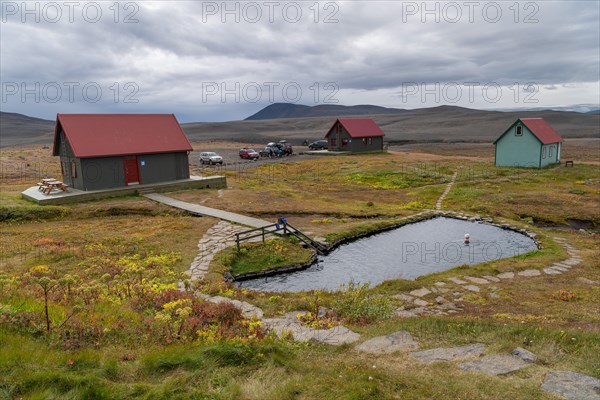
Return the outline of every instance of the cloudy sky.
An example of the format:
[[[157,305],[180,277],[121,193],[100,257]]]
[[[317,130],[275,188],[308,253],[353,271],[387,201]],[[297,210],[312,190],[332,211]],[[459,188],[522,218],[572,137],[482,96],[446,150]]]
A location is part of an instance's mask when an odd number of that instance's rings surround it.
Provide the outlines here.
[[[175,113],[182,122],[240,120],[274,102],[291,102],[308,105],[323,104],[371,104],[400,108],[420,108],[445,104],[484,109],[527,108],[600,103],[600,1],[458,1],[454,2],[370,1],[269,1],[247,2],[153,1],[41,2],[1,1],[0,68],[2,87],[1,110],[51,119],[58,113],[117,113],[148,112]]]

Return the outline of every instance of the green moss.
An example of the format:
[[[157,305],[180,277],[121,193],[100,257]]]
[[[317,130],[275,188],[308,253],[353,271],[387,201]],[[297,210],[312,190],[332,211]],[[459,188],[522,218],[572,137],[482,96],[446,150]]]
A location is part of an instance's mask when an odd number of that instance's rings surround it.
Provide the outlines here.
[[[308,262],[313,254],[312,250],[302,247],[296,240],[286,239],[273,239],[258,243],[248,243],[242,245],[239,252],[233,247],[223,250],[216,255],[211,265],[211,270],[223,272],[230,271],[233,276],[246,273],[257,272],[283,266],[301,264]]]
[[[0,221],[7,222],[14,222],[33,221],[59,219],[62,218],[70,214],[71,210],[68,207],[56,206],[0,206]]]

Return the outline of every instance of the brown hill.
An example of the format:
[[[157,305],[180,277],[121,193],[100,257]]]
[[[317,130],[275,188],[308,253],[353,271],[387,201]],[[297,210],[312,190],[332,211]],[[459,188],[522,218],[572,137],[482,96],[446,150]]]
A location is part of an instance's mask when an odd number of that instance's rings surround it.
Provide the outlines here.
[[[411,110],[400,110],[396,114],[370,115],[382,128],[386,135],[386,141],[397,144],[423,142],[493,142],[517,117],[543,117],[558,132],[565,138],[600,138],[600,114],[554,111],[536,111],[502,112],[478,110],[449,106],[440,107]],[[319,117],[288,118],[223,122],[198,122],[181,124],[191,141],[233,141],[243,143],[259,143],[284,139],[299,145],[304,139],[315,140],[322,138],[336,118],[331,116]],[[0,120],[1,146],[7,146],[23,144],[50,144],[52,140],[54,122],[12,113],[1,113]]]
[[[36,118],[16,113],[0,112],[0,144],[2,147],[26,144],[48,144],[52,142],[54,132],[55,122],[53,121]]]

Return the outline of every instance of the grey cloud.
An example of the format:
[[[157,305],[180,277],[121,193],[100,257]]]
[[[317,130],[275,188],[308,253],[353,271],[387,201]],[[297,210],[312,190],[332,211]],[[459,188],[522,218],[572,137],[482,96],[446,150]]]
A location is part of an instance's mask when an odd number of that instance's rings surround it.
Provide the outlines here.
[[[562,90],[570,83],[597,82],[600,74],[600,16],[596,2],[538,2],[537,24],[515,23],[506,3],[502,3],[504,15],[498,23],[485,22],[477,12],[474,24],[464,14],[458,23],[422,21],[419,14],[403,20],[402,10],[408,2],[336,2],[338,23],[313,23],[310,7],[313,3],[302,3],[304,18],[298,23],[288,23],[277,13],[273,24],[268,22],[265,14],[258,24],[246,21],[222,23],[219,16],[202,17],[203,2],[139,2],[138,24],[113,23],[111,14],[94,24],[79,20],[73,23],[22,23],[13,19],[1,24],[1,78],[3,82],[99,82],[107,88],[113,82],[136,82],[140,88],[140,104],[127,104],[104,101],[93,104],[4,102],[1,108],[42,116],[52,115],[63,108],[102,111],[185,110],[184,114],[199,119],[245,117],[245,111],[255,110],[259,105],[230,102],[203,103],[200,91],[205,82],[254,83],[295,81],[307,88],[314,82],[335,82],[340,88],[360,94],[386,89],[392,97],[404,82],[432,83],[471,82],[508,84],[533,82],[555,92]],[[320,9],[320,20],[328,13]],[[520,19],[524,19],[525,11],[521,9]]]

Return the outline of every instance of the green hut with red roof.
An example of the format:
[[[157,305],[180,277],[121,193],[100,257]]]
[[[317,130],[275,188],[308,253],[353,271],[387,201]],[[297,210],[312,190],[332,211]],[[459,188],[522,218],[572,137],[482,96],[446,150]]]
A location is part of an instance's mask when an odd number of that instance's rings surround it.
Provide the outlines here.
[[[519,118],[494,142],[495,148],[495,166],[502,166],[540,168],[554,164],[560,164],[561,149],[563,141],[562,137],[548,124],[541,118]]]

